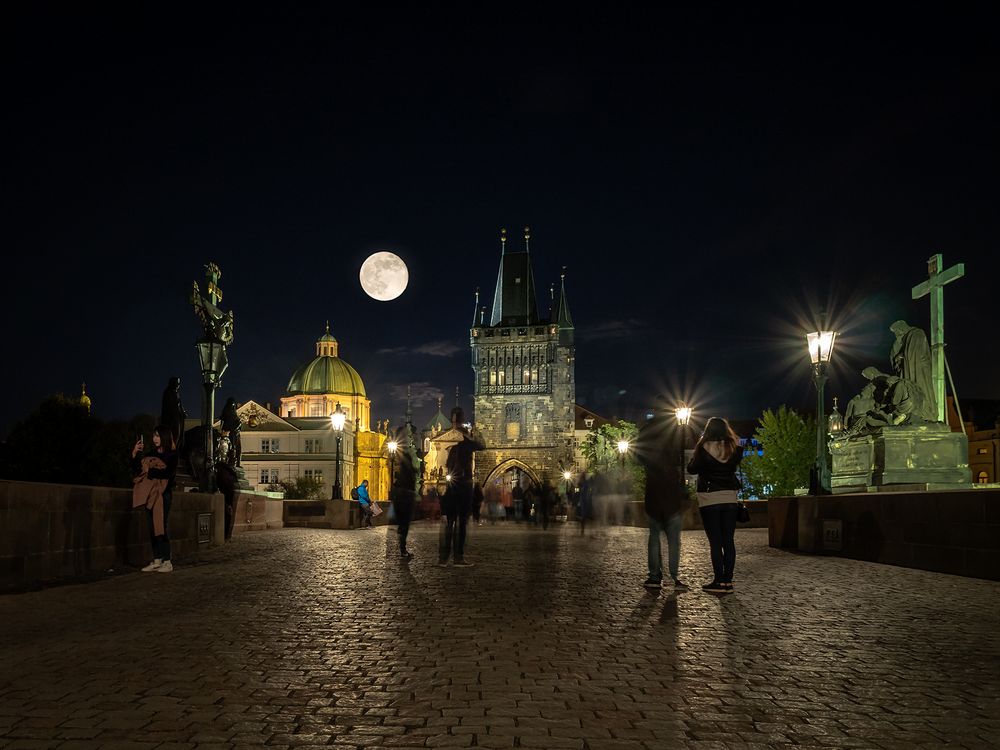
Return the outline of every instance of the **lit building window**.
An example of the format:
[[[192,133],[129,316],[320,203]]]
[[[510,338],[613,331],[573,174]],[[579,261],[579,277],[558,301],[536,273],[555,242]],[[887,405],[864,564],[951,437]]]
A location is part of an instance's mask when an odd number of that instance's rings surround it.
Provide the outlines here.
[[[983,484],[987,484],[989,481],[989,477],[987,471],[979,471],[977,479],[978,483]]]

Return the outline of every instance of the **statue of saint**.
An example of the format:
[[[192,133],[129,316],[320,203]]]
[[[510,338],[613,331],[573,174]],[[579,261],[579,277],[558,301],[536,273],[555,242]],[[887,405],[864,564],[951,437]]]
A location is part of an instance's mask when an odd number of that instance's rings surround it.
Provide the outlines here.
[[[890,352],[890,360],[893,372],[896,376],[908,381],[920,392],[921,402],[918,416],[928,421],[936,421],[936,399],[932,381],[931,357],[926,335],[921,329],[911,326],[903,320],[897,320],[889,327],[896,337]]]
[[[177,455],[183,455],[182,451],[185,422],[187,415],[181,403],[179,390],[180,386],[180,377],[171,377],[163,393],[160,417],[160,423],[172,430],[176,444]]]
[[[230,465],[236,467],[241,466],[241,456],[242,452],[241,439],[241,422],[237,410],[236,400],[231,396],[227,401],[221,414],[221,428],[224,434],[228,433],[228,440],[230,444],[231,461]]]
[[[870,383],[848,405],[848,436],[863,434],[874,431],[881,427],[925,422],[925,406],[922,394],[914,383],[898,376],[884,373],[873,367],[867,367],[861,373]],[[865,411],[861,411],[869,406],[869,401],[874,403]]]
[[[861,393],[853,397],[848,403],[845,409],[844,426],[848,430],[853,427],[858,420],[862,419],[871,411],[875,408],[875,384],[869,383],[862,389]]]

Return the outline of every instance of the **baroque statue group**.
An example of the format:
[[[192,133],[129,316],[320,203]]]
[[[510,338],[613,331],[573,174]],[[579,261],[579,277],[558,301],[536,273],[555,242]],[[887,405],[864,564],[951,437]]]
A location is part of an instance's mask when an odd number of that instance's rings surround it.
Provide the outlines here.
[[[850,400],[845,411],[845,437],[872,434],[886,426],[913,425],[937,422],[937,407],[932,382],[931,356],[927,338],[923,331],[899,319],[889,327],[896,337],[890,352],[891,373],[885,373],[874,367],[867,367],[861,373],[868,382],[858,395]]]

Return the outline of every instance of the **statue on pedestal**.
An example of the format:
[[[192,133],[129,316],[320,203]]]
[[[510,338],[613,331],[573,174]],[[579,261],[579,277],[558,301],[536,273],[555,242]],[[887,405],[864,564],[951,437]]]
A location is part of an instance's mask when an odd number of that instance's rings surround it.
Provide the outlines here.
[[[921,329],[911,326],[903,320],[897,320],[889,327],[896,337],[890,352],[890,360],[893,373],[911,384],[919,391],[921,404],[920,417],[928,421],[936,421],[937,412],[932,381],[931,357],[926,335]]]
[[[176,444],[177,455],[183,455],[182,449],[183,447],[185,422],[187,415],[182,405],[180,397],[180,377],[171,377],[163,393],[160,417],[160,423],[172,431]]]
[[[232,456],[232,467],[241,467],[242,446],[241,443],[241,421],[237,413],[237,405],[234,398],[230,397],[227,401],[221,413],[221,428],[224,434],[228,432],[228,438],[230,443]]]

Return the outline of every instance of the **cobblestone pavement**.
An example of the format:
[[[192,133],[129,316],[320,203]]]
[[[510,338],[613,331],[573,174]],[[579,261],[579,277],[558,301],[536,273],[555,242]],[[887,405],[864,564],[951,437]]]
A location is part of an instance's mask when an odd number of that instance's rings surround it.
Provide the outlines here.
[[[248,534],[169,575],[135,574],[0,598],[0,748],[153,750],[342,747],[732,748],[737,747],[907,748],[1000,746],[1000,584],[846,560],[792,555],[767,548],[765,531],[738,531],[737,594],[721,598],[697,590],[677,596],[644,594],[645,531],[625,528],[582,539],[574,529],[473,528],[467,550],[473,568],[436,567],[437,527],[416,525],[411,537],[417,556],[408,566],[397,560],[393,530],[283,530]],[[707,580],[706,546],[700,532],[684,532],[682,575],[696,585]]]

